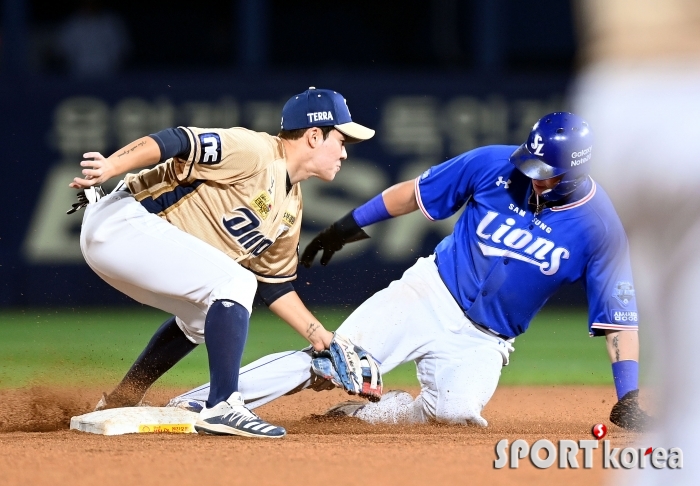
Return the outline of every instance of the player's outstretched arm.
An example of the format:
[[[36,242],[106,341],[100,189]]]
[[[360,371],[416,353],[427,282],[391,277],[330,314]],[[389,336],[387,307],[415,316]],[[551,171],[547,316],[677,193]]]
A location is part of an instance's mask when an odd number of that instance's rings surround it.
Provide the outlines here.
[[[270,310],[286,322],[301,335],[310,342],[316,351],[320,351],[327,349],[333,337],[333,333],[326,330],[322,324],[318,321],[303,303],[295,291],[291,291],[274,300],[269,306]]]
[[[612,370],[618,401],[611,410],[610,419],[612,423],[626,429],[633,430],[642,430],[648,425],[649,417],[641,408],[638,401],[639,388],[638,383],[639,365],[638,367],[639,349],[638,332],[634,331],[606,331],[607,350],[612,364]]]
[[[383,220],[410,213],[418,209],[415,193],[415,184],[413,179],[392,186],[366,203],[353,210],[317,235],[307,246],[302,254],[300,261],[307,268],[311,266],[318,252],[324,250],[320,261],[323,266],[327,265],[334,253],[340,250],[347,243],[369,238],[362,228]]]
[[[291,291],[277,298],[269,305],[270,309],[309,341],[314,348],[312,364],[312,370],[318,376],[344,389],[351,395],[358,395],[375,402],[380,400],[383,388],[379,363],[364,349],[343,336],[327,331],[305,306],[295,291]]]
[[[123,147],[107,158],[97,152],[90,152],[83,154],[84,159],[81,163],[83,177],[77,177],[68,185],[72,188],[82,189],[102,184],[114,176],[140,168],[149,166],[160,161],[161,151],[156,141],[150,135],[139,139]]]
[[[418,210],[418,205],[415,193],[415,180],[409,180],[394,185],[383,191],[382,196],[384,203],[389,214],[393,217],[404,215]]]

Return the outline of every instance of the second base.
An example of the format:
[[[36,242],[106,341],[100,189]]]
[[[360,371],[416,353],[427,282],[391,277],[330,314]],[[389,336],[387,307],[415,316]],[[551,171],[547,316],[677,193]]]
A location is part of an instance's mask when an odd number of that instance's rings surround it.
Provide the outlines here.
[[[91,433],[105,435],[118,435],[134,433],[196,433],[194,427],[198,414],[193,412],[171,407],[125,407],[92,412],[71,418],[70,429]]]

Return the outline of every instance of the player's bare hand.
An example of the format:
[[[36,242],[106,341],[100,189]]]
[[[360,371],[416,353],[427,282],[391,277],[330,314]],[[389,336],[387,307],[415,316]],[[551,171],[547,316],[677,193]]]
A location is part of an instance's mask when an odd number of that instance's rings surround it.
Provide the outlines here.
[[[317,352],[328,348],[334,336],[333,333],[327,330],[319,323],[311,323],[307,330],[307,338]]]
[[[321,337],[320,342],[323,347],[322,349],[329,349],[329,348],[334,336],[333,332],[328,331],[324,329],[324,331]]]
[[[77,189],[82,189],[102,184],[109,179],[115,174],[114,165],[112,161],[98,152],[89,152],[82,155],[84,158],[81,163],[83,177],[77,177],[68,185],[72,188]]]

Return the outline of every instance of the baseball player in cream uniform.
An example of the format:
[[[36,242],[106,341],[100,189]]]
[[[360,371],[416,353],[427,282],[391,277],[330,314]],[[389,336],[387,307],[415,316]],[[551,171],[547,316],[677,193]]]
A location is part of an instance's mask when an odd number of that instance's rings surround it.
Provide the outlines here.
[[[325,350],[333,337],[302,303],[290,282],[296,278],[297,252],[302,216],[302,196],[299,182],[313,176],[331,182],[347,155],[344,144],[370,139],[375,132],[353,122],[343,96],[334,91],[312,88],[291,98],[283,108],[281,130],[278,137],[241,128],[217,129],[178,127],[140,138],[107,158],[98,153],[87,153],[81,163],[83,178],[76,178],[69,186],[95,194],[95,186],[117,175],[157,163],[156,167],[128,174],[112,193],[101,198],[91,196],[85,212],[81,233],[81,248],[87,263],[106,282],[135,300],[174,315],[160,327],[117,388],[103,398],[97,408],[133,405],[139,402],[150,385],[201,342],[208,346],[211,387],[195,428],[203,433],[275,438],[285,436],[285,429],[269,424],[248,410],[238,389],[238,374],[256,289],[271,309],[307,339],[315,350]]]

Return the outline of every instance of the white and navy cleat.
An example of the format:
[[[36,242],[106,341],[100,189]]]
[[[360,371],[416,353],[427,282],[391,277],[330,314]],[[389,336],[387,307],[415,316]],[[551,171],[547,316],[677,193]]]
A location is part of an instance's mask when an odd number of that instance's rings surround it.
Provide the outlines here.
[[[199,433],[213,435],[232,435],[257,438],[283,438],[286,434],[286,430],[282,427],[276,426],[266,422],[244,406],[242,395],[238,392],[234,392],[227,400],[223,401],[211,408],[204,407],[200,413],[194,426],[195,430]]]

